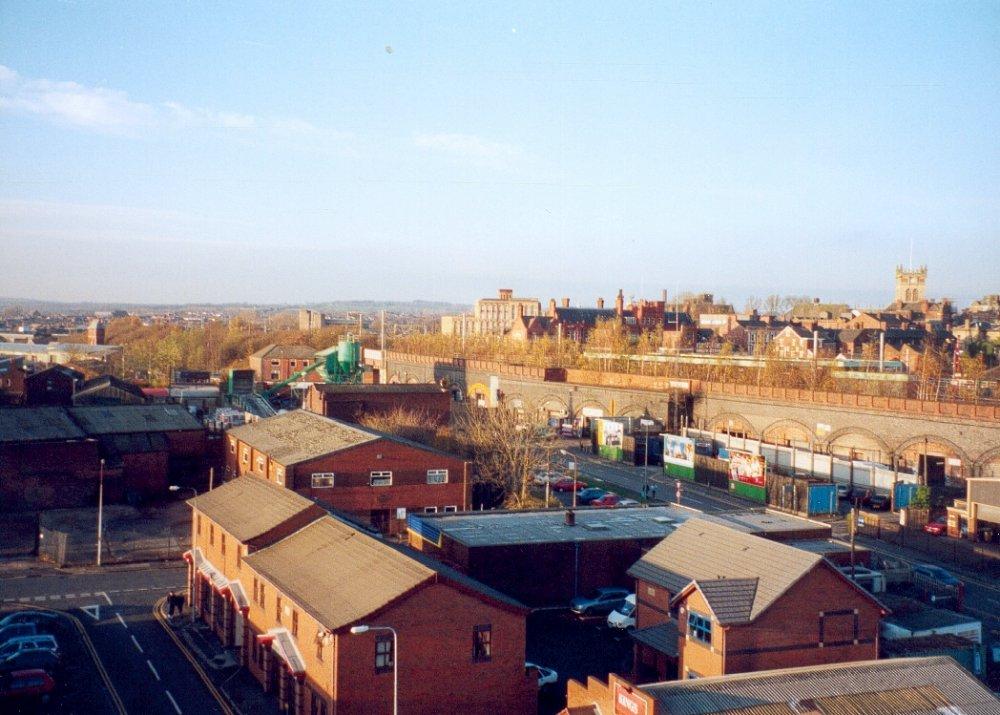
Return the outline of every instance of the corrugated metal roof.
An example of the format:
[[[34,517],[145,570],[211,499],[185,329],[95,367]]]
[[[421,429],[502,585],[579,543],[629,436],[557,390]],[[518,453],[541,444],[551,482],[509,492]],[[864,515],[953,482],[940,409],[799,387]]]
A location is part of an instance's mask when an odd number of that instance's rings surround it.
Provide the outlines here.
[[[331,517],[323,517],[275,544],[246,557],[244,561],[293,601],[332,631],[360,620],[434,577],[436,572],[400,552]]]
[[[0,409],[0,443],[68,440],[85,438],[86,434],[70,418],[65,409],[57,407],[22,408],[12,407]]]
[[[363,428],[327,418],[305,410],[295,410],[230,429],[229,434],[263,452],[281,464],[287,466],[316,458],[379,439],[382,435]]]
[[[752,603],[746,620],[753,620],[768,607],[793,584],[823,560],[821,556],[796,549],[783,544],[748,534],[698,518],[686,522],[641,558],[628,572],[632,576],[664,586],[675,593],[692,581],[707,582],[725,579],[742,581],[730,587],[720,583],[712,586],[718,607],[731,618],[735,613],[745,611],[749,588],[746,581],[756,579]]]
[[[314,505],[312,501],[291,490],[256,477],[243,476],[226,483],[186,502],[241,541],[247,541],[266,532]]]
[[[68,408],[68,413],[90,435],[125,433],[201,430],[201,425],[182,405],[126,405],[122,406],[97,406]]]
[[[830,715],[882,715],[889,712],[904,715],[940,715],[945,707],[961,708],[950,712],[966,715],[986,715],[1000,713],[1000,701],[972,676],[948,657],[906,658],[795,668],[644,685],[638,688],[655,699],[659,708],[674,715],[705,715],[722,713],[745,715],[818,712]]]

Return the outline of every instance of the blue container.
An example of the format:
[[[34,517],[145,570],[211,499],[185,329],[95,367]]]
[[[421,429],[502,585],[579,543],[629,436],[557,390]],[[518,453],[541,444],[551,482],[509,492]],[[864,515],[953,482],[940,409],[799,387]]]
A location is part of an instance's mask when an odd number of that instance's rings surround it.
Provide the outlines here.
[[[837,490],[836,485],[831,483],[812,483],[808,485],[808,496],[807,515],[826,514],[833,514],[837,512],[838,503]]]
[[[899,482],[895,484],[894,492],[894,508],[897,510],[907,507],[913,499],[919,485]]]

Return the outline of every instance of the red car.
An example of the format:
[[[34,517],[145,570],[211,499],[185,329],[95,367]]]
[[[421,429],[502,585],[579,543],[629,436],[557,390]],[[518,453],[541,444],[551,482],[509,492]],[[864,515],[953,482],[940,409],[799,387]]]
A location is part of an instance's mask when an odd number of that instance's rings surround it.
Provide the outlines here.
[[[54,690],[56,681],[43,669],[25,669],[11,672],[0,676],[0,698],[27,698],[46,695]]]
[[[589,506],[600,508],[612,508],[617,506],[620,500],[619,496],[612,493],[608,493],[598,499],[591,501]]]
[[[947,521],[945,517],[939,517],[929,522],[924,526],[923,530],[928,533],[937,536],[945,535],[947,532]]]
[[[580,490],[586,487],[585,483],[575,480],[570,477],[564,477],[551,483],[551,488],[555,491],[564,492],[568,492]]]

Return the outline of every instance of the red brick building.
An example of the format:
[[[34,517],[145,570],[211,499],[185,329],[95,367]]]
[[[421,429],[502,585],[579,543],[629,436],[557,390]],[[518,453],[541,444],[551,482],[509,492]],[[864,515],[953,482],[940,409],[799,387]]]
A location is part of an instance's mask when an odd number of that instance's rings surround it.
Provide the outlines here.
[[[72,399],[76,389],[82,385],[85,376],[77,371],[62,365],[55,365],[25,377],[25,391],[24,404],[28,406],[68,406],[72,404]]]
[[[365,385],[317,383],[310,387],[302,407],[310,411],[331,418],[357,423],[366,416],[387,414],[399,409],[426,415],[426,422],[444,425],[449,421],[452,399],[448,391],[434,384],[375,384]]]
[[[278,382],[286,379],[296,372],[302,370],[315,362],[316,350],[308,345],[280,345],[270,344],[252,354],[249,358],[249,367],[254,370],[257,382],[271,383]],[[314,372],[302,378],[305,381],[316,381],[321,378]]]
[[[794,666],[877,659],[880,619],[889,611],[820,555],[744,533],[701,519],[694,519],[683,524],[635,563],[628,573],[636,579],[635,669],[638,680],[705,677]]]
[[[250,475],[268,480],[353,515],[384,533],[395,534],[405,531],[406,515],[411,512],[428,513],[466,510],[470,502],[470,464],[455,456],[396,437],[321,416],[305,410],[296,410],[228,430],[226,437],[226,471],[228,475]]]
[[[0,358],[0,406],[18,405],[22,403],[24,399],[26,373],[23,363],[23,358]]]

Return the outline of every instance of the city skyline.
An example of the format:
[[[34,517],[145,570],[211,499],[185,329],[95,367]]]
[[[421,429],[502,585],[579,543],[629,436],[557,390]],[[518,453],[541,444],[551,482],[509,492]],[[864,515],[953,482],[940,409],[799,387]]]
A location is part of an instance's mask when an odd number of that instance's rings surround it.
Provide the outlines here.
[[[332,298],[472,301],[499,285],[542,298],[567,295],[584,305],[620,286],[639,297],[679,291],[710,291],[739,305],[747,296],[779,292],[868,305],[888,303],[894,266],[912,261],[930,266],[929,295],[965,303],[996,290],[1000,272],[999,73],[997,6],[911,4],[808,6],[786,3],[654,6],[623,13],[599,5],[484,8],[320,7],[281,17],[264,5],[126,8],[62,3],[6,4],[0,31],[0,147],[6,162],[0,182],[0,227],[7,296],[70,301],[314,303]]]

